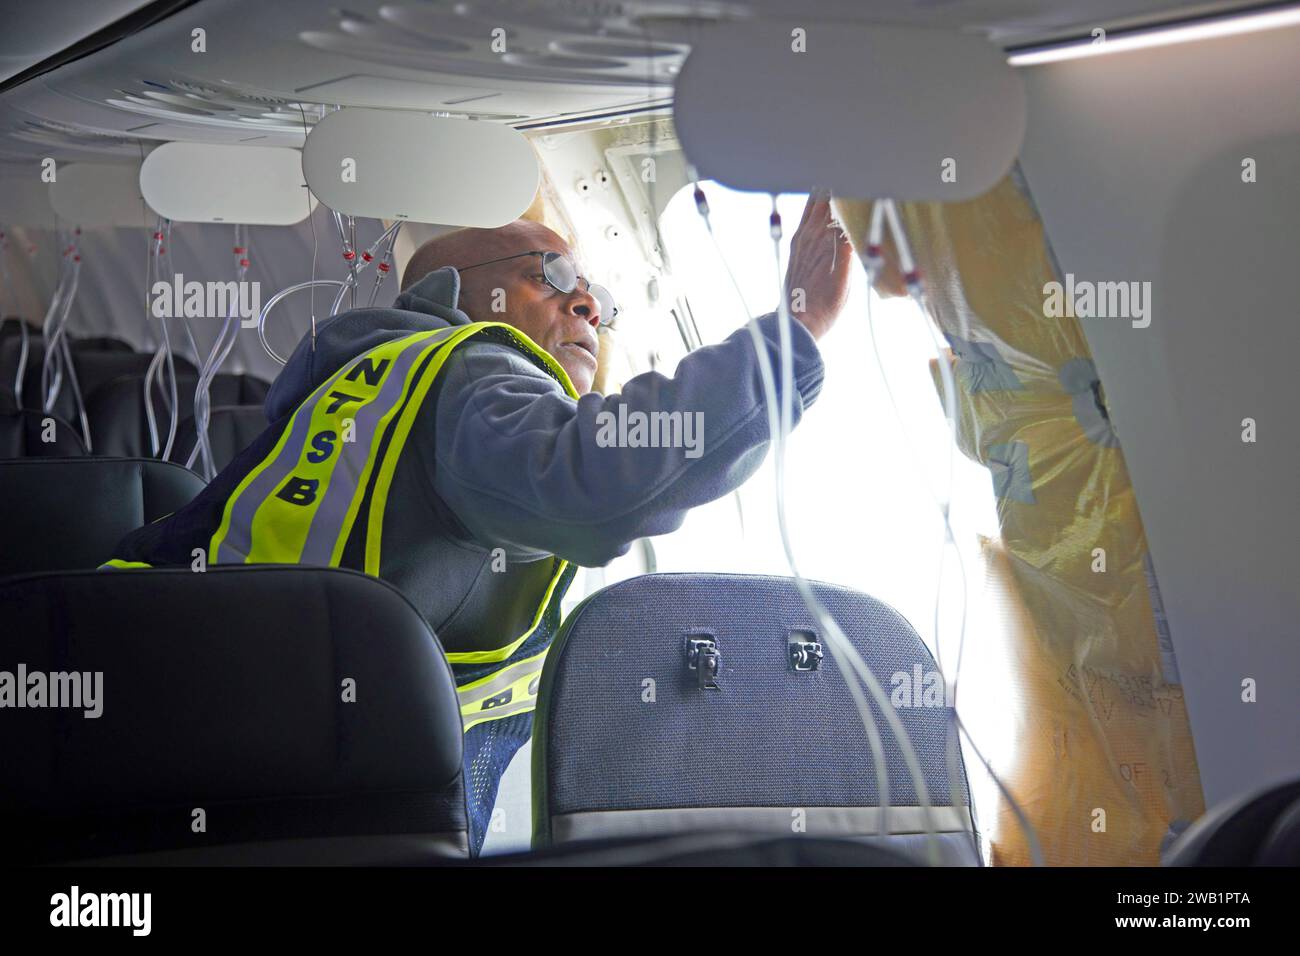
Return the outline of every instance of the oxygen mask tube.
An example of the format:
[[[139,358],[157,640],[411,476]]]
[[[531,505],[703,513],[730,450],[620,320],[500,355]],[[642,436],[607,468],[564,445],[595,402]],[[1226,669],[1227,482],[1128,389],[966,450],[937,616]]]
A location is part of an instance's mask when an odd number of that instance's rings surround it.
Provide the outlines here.
[[[355,248],[355,221],[349,216],[347,230],[339,223],[340,232],[343,243],[343,257],[349,268],[348,275],[333,302],[330,315],[335,315],[340,311],[345,295],[350,296],[350,308],[355,308],[356,298],[360,275],[371,265],[376,263],[375,257],[381,244],[388,242],[387,250],[377,264],[377,274],[368,305],[372,305],[378,293],[379,288],[391,267],[391,250],[402,225],[400,221],[387,229],[364,251],[358,255]]]
[[[1026,836],[1034,865],[1043,866],[1041,845],[1027,816],[976,745],[957,710],[957,691],[963,658],[967,615],[965,565],[951,525],[951,500],[954,477],[955,450],[958,442],[957,423],[957,389],[954,375],[931,322],[923,286],[894,202],[885,198],[874,203],[868,231],[865,259],[868,281],[867,327],[873,354],[893,412],[908,445],[914,467],[930,492],[943,521],[944,535],[941,541],[934,624],[936,657],[943,679],[939,616],[942,594],[942,573],[947,546],[951,544],[955,553],[961,583],[962,609],[957,660],[952,682],[950,717],[956,731],[946,734],[948,775],[953,806],[957,805],[956,782],[960,774],[958,754],[958,733],[963,736],[1011,808]],[[883,235],[886,222],[894,239],[905,284],[910,297],[920,310],[936,354],[940,375],[946,421],[950,432],[948,483],[942,497],[930,486],[911,441],[884,368],[874,330],[874,317],[871,306],[871,289],[883,266]],[[971,829],[972,844],[976,840]]]
[[[880,734],[868,703],[854,677],[866,687],[891,729],[908,770],[913,788],[923,808],[929,860],[935,866],[942,862],[933,811],[921,768],[910,738],[873,673],[799,572],[789,537],[784,504],[784,466],[785,436],[781,423],[792,420],[792,408],[779,403],[769,353],[756,319],[751,316],[748,325],[756,354],[776,463],[778,520],[787,561],[800,596],[818,623],[849,690],[867,734],[880,803],[879,834],[882,838],[891,832],[888,821],[890,810],[889,772]],[[778,254],[779,323],[783,365],[784,402],[792,403],[793,361],[789,310],[779,264],[780,218],[774,209],[769,225]],[[744,307],[743,295],[713,231],[707,201],[701,187],[695,183],[694,201],[726,272]]]
[[[19,326],[20,350],[14,386],[15,407],[20,410],[23,408],[22,387],[30,346],[30,334],[26,322],[17,315],[17,296],[14,290],[7,260],[9,245],[7,232],[0,229],[0,277],[3,281],[7,299],[12,299],[14,304],[14,317]],[[3,322],[4,313],[0,311],[0,322]]]
[[[349,265],[349,273],[343,280],[315,279],[284,288],[263,305],[258,324],[259,341],[268,355],[280,365],[286,364],[287,360],[274,351],[266,337],[266,321],[273,308],[286,297],[294,293],[322,286],[339,287],[331,307],[331,316],[337,314],[345,297],[350,291],[354,293],[361,274],[372,264],[376,265],[377,274],[368,305],[372,305],[378,294],[379,288],[391,269],[392,250],[402,225],[400,221],[383,232],[359,257],[350,243],[348,232],[344,228],[338,213],[334,213],[344,246],[343,257]],[[381,245],[386,246],[377,261],[376,255]],[[315,341],[315,330],[313,326],[312,336],[313,346]]]
[[[186,462],[187,467],[193,468],[197,460],[201,458],[201,469],[205,478],[211,482],[217,471],[211,448],[209,433],[211,406],[210,386],[213,380],[235,346],[240,326],[237,298],[228,304],[226,319],[202,363],[195,393],[194,406],[195,443]],[[243,226],[235,225],[233,249],[237,288],[242,288],[251,264],[248,237]]]
[[[168,461],[174,445],[179,421],[179,399],[173,352],[169,326],[166,317],[159,317],[159,325],[162,341],[147,370],[144,381],[144,400],[153,456]],[[164,218],[160,216],[152,238],[151,261],[160,279],[164,268],[164,240],[171,224]],[[156,381],[159,385],[169,416],[169,426],[165,443],[161,442],[153,402],[153,387]],[[151,280],[149,287],[154,287]]]
[[[81,229],[75,228],[69,245],[63,251],[64,261],[68,263],[62,274],[43,329],[45,353],[42,369],[43,410],[47,413],[53,412],[65,375],[72,390],[75,407],[87,452],[92,451],[92,442],[84,400],[80,388],[66,331],[72,305],[78,288],[81,259],[79,249]]]
[[[176,276],[172,263],[171,252],[173,247],[172,240],[172,230],[174,223],[170,220],[165,220],[164,227],[164,241],[160,253],[160,260],[164,275]],[[181,309],[181,313],[172,317],[179,321],[186,336],[195,367],[200,367],[202,357],[188,318]]]
[[[53,365],[57,364],[54,350],[51,346],[51,340],[57,331],[58,317],[67,286],[68,278],[67,261],[71,246],[62,244],[62,235],[56,235],[56,241],[61,247],[61,255],[58,265],[56,283],[41,328],[43,353],[39,394],[40,407],[42,411],[48,411],[46,399],[50,392],[50,379]]]
[[[72,272],[72,259],[77,256],[76,237],[70,237],[62,246],[56,286],[42,326],[43,353],[40,388],[42,410],[48,414],[61,391],[63,379],[63,357],[61,349],[63,320],[71,286]]]
[[[387,243],[380,259],[376,264],[376,277],[367,302],[367,307],[373,307],[378,295],[381,286],[391,270],[393,249],[402,225],[400,220],[383,234],[363,255],[364,265],[368,265],[374,259],[374,254],[380,245],[387,237]]]
[[[145,374],[143,388],[143,399],[152,455],[156,458],[161,450],[152,393],[152,385],[161,357],[163,342],[161,334],[155,338],[156,343],[152,357]],[[147,258],[146,291],[152,290],[155,284],[155,273],[161,274],[161,267],[157,264],[158,254],[163,238],[160,219],[149,241]],[[166,321],[160,318],[159,323]]]

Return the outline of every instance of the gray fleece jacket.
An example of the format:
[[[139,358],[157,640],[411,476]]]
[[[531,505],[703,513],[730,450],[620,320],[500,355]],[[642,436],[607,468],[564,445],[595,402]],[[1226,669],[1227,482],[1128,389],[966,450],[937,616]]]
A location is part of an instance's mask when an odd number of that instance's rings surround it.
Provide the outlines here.
[[[485,650],[503,645],[526,630],[558,556],[583,566],[599,566],[626,552],[636,539],[678,529],[689,509],[731,493],[756,470],[767,450],[768,426],[752,340],[743,327],[721,343],[686,355],[671,378],[650,371],[628,381],[619,395],[588,394],[575,401],[535,360],[500,342],[472,340],[456,348],[426,399],[396,469],[385,513],[380,575],[405,592],[426,617],[448,651]],[[184,509],[125,538],[112,557],[156,564],[190,564],[191,547],[207,547],[227,499],[244,475],[272,450],[292,412],[320,383],[357,355],[395,338],[474,320],[458,308],[459,276],[450,266],[430,273],[400,296],[391,308],[354,309],[320,324],[314,351],[309,336],[300,343],[265,401],[270,427]],[[609,442],[613,422],[636,422],[635,412],[680,412],[703,425],[694,447],[631,447]],[[824,369],[814,339],[794,322],[795,422],[818,395]],[[758,320],[776,365],[778,331],[774,314]],[[493,573],[493,548],[506,553],[508,573]]]

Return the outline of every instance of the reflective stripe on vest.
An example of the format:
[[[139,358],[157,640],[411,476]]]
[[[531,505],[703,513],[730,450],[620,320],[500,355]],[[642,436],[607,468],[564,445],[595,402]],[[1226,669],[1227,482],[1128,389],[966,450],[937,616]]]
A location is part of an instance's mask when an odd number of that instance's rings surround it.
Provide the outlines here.
[[[472,726],[490,720],[503,718],[535,709],[539,682],[546,655],[545,649],[539,654],[512,664],[486,677],[457,688],[458,697],[464,730],[468,731]]]
[[[221,522],[210,542],[209,563],[290,563],[338,567],[368,494],[368,513],[363,517],[364,572],[379,577],[383,518],[397,463],[424,399],[454,348],[490,329],[500,329],[517,349],[538,360],[574,399],[578,396],[561,365],[509,324],[486,322],[416,333],[379,346],[348,362],[313,391],[294,412],[271,453],[249,471],[226,502]],[[529,630],[495,650],[447,653],[450,663],[490,663],[507,660],[539,626],[569,563],[556,559],[556,568]]]

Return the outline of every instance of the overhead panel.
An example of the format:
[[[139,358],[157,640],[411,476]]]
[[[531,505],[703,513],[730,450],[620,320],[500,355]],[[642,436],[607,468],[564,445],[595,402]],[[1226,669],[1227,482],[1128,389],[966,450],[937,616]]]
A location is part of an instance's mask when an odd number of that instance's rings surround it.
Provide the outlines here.
[[[739,23],[701,34],[675,84],[675,125],[685,153],[700,175],[742,190],[802,193],[821,185],[844,197],[964,201],[986,192],[1006,174],[1020,147],[1025,127],[1025,97],[1019,76],[1006,64],[1004,54],[983,38],[953,32],[907,27],[805,21],[801,24],[770,21]]]
[[[61,219],[83,228],[147,226],[156,213],[149,209],[140,191],[140,163],[114,165],[87,163],[75,163],[59,169],[57,179],[50,187],[50,202]]]
[[[313,193],[330,208],[351,215],[463,226],[497,227],[517,218],[531,205],[541,179],[536,155],[525,137],[509,127],[478,121],[442,118],[410,112],[369,109],[344,109],[326,115],[311,131],[303,151],[302,169]]]
[[[20,167],[0,171],[0,227],[28,227],[51,228],[56,225],[57,217],[49,197],[49,185],[41,180],[42,167],[33,162]]]
[[[253,225],[292,225],[305,219],[317,204],[304,185],[299,151],[281,147],[235,146],[177,142],[161,145],[146,158],[140,172],[140,188],[146,200],[159,214],[175,221],[239,223]]]

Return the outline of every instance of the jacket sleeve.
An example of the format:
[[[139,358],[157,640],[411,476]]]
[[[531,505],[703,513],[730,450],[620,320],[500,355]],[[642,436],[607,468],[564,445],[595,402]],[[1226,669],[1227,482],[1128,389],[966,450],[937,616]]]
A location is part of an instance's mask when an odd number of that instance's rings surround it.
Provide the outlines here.
[[[554,380],[510,347],[488,342],[469,342],[455,350],[443,369],[432,446],[420,452],[435,492],[478,544],[504,548],[512,556],[552,553],[584,566],[600,566],[624,552],[640,537],[667,533],[679,527],[689,509],[731,493],[759,467],[768,447],[768,425],[753,339],[744,327],[720,344],[701,348],[683,358],[672,378],[652,372],[633,377],[618,395],[589,394],[575,401]],[[814,338],[799,323],[793,322],[795,423],[821,390],[823,366]],[[779,384],[777,317],[770,314],[759,320]],[[671,434],[677,447],[651,447],[653,427]],[[648,426],[636,432],[638,419]]]

